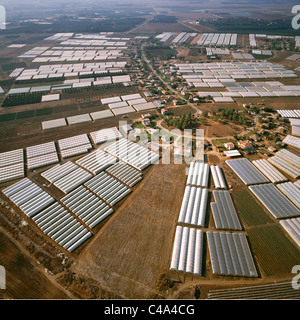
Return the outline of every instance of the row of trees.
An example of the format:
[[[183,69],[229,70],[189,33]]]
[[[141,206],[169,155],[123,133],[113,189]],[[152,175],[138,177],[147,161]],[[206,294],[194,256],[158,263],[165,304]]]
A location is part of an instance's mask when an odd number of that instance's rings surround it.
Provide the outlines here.
[[[22,94],[8,95],[5,99],[2,104],[2,107],[8,107],[22,105],[32,104],[41,102],[42,95],[49,93],[50,92],[45,92],[41,93],[26,93]]]

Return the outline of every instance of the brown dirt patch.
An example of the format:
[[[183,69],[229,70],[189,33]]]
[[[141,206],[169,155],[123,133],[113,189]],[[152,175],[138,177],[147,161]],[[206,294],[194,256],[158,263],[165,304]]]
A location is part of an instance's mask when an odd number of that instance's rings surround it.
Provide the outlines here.
[[[162,275],[167,273],[169,269],[169,264],[172,248],[173,236],[185,186],[185,165],[154,165],[147,176],[141,183],[137,189],[118,211],[111,218],[79,258],[79,262],[75,267],[75,271],[86,275],[100,282],[105,287],[126,298],[151,298],[160,297],[159,291]]]

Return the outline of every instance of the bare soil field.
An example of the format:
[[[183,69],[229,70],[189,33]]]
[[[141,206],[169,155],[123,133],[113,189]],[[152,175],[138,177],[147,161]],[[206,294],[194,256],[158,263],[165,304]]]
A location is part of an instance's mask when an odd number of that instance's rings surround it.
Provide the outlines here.
[[[203,121],[205,121],[200,127],[200,129],[204,129],[204,134],[206,138],[217,137],[223,137],[232,136],[239,133],[243,131],[243,127],[238,125],[229,124],[225,124],[220,122],[217,122],[211,119],[206,119]]]
[[[124,298],[156,298],[163,297],[160,293],[161,281],[169,269],[169,264],[172,248],[173,236],[185,186],[185,165],[154,165],[136,190],[111,218],[82,254],[74,267],[75,271],[98,281],[102,286],[110,289]]]
[[[6,270],[6,290],[0,290],[0,299],[69,299],[73,297],[71,294],[69,294],[50,277],[45,273],[44,268],[40,265],[29,255],[27,251],[22,248],[18,242],[14,239],[0,226],[0,264],[4,266]]]

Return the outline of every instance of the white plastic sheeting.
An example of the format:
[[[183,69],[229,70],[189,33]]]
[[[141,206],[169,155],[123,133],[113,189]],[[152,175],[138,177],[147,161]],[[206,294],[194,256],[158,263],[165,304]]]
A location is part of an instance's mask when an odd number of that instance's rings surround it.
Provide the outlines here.
[[[180,223],[194,225],[204,227],[205,223],[207,205],[208,197],[208,189],[196,188],[197,187],[186,186],[179,215],[178,222]]]
[[[69,193],[69,192],[93,177],[94,176],[82,168],[78,167],[78,168],[65,175],[58,180],[56,180],[53,184],[58,188],[65,193]]]
[[[69,125],[73,125],[75,124],[88,122],[92,121],[92,120],[89,114],[87,114],[89,113],[85,114],[78,115],[67,117],[67,120]]]
[[[209,169],[209,165],[202,162],[191,162],[188,173],[187,181],[186,184],[189,185],[202,187],[206,188],[208,187]]]
[[[214,183],[215,188],[218,189],[227,189],[227,184],[224,175],[220,166],[212,165],[210,167]]]
[[[26,149],[26,153],[27,159],[30,158],[36,157],[42,155],[54,153],[56,153],[56,149],[55,144],[54,142],[47,142],[49,143],[45,143],[28,147]]]
[[[23,149],[16,149],[18,150],[14,150],[6,152],[0,153],[0,183],[6,182],[12,180],[19,179],[17,178],[22,178],[25,176],[24,167],[24,158]]]
[[[92,132],[90,134],[94,143],[97,144],[103,143],[106,142],[115,141],[123,137],[120,131],[115,127],[110,127],[112,128],[102,129],[98,131]]]
[[[217,232],[212,232],[208,231],[207,234],[208,243],[212,266],[213,272],[215,274],[233,276],[254,277],[258,277],[258,275],[252,256],[245,234],[241,233]]]
[[[261,159],[259,160],[255,160],[252,162],[268,179],[273,183],[277,183],[287,181],[289,180],[278,170],[269,162],[265,159]]]
[[[286,144],[290,145],[297,148],[300,148],[300,138],[295,137],[290,135],[287,135],[282,142]]]
[[[172,270],[176,270],[201,276],[202,275],[203,257],[203,250],[204,232],[201,230],[187,227],[177,226],[176,229],[170,268]]]
[[[104,172],[100,173],[85,183],[84,185],[112,206],[114,205],[128,195],[132,191],[122,183],[118,181]]]
[[[45,121],[42,122],[42,129],[45,130],[57,128],[63,127],[68,125],[67,124],[65,118],[60,118],[58,119],[57,119]]]
[[[109,146],[104,149],[107,152],[115,156],[124,162],[134,167],[139,170],[143,170],[144,169],[151,164],[156,163],[159,159],[159,154],[158,154],[143,147],[136,143],[134,143],[124,138],[123,138]]]
[[[104,170],[108,167],[117,162],[117,158],[99,149],[97,149],[97,150],[83,157],[76,161],[76,163],[93,174],[95,175]]]
[[[285,219],[280,221],[280,223],[289,235],[296,243],[300,248],[300,218],[293,218],[291,219]]]
[[[87,239],[93,235],[87,229],[83,227],[81,223],[61,205],[57,202],[56,202],[37,214],[32,218],[39,228],[47,235],[55,241],[66,249],[71,252],[79,246]]]
[[[232,200],[229,191],[220,191],[214,190],[213,193],[215,202],[211,202],[211,207],[215,223],[217,229],[223,229],[242,230],[240,222]]]
[[[116,178],[130,187],[132,187],[139,182],[143,178],[143,174],[138,170],[125,163],[121,161],[117,163],[106,169],[106,173],[107,172]]]
[[[8,166],[19,163],[23,163],[24,161],[23,149],[18,149],[14,150],[1,153],[0,154],[0,168]]]
[[[292,217],[300,215],[300,211],[288,198],[284,196],[282,192],[276,188],[274,184],[268,183],[270,184],[264,184],[252,186],[248,187],[256,196],[269,211],[276,219],[281,218]]]
[[[57,165],[41,173],[42,178],[43,177],[50,182],[53,183],[77,168],[78,168],[78,166],[72,162],[69,161],[65,163]]]
[[[276,153],[276,155],[283,159],[300,168],[300,157],[293,153],[285,149],[282,149]]]
[[[28,170],[32,170],[41,167],[59,162],[58,153],[57,155],[56,147],[54,142],[47,142],[49,143],[45,143],[28,147],[26,149],[27,162],[27,166]]]
[[[109,206],[90,191],[82,186],[80,186],[74,190],[61,199],[61,202],[71,211],[83,221],[91,228],[95,227],[98,224],[102,221],[114,211]]]
[[[22,178],[25,176],[24,165],[24,163],[17,163],[9,166],[1,167],[0,168],[0,183],[1,183]]]
[[[268,159],[269,162],[282,171],[286,174],[294,178],[296,178],[300,177],[300,168],[297,167],[283,158],[280,157],[276,155]]]
[[[34,215],[55,201],[49,194],[37,185],[27,178],[25,178],[1,191],[17,206],[28,216],[30,217]]]
[[[58,143],[60,150],[70,149],[71,148],[83,145],[87,145],[91,143],[90,142],[88,136],[85,134],[80,134],[82,135],[73,136],[71,137],[58,140]]]
[[[243,182],[247,185],[262,183],[269,182],[269,180],[246,158],[240,158],[242,159],[231,160],[227,160],[225,161],[229,166],[240,178]]]
[[[298,208],[300,208],[300,189],[291,182],[285,182],[287,183],[283,183],[276,185]]]

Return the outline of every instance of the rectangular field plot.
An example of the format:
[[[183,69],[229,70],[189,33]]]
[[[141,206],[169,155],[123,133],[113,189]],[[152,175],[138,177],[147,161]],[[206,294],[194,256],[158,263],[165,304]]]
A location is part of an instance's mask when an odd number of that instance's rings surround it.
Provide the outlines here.
[[[30,217],[42,210],[55,201],[50,195],[37,185],[27,178],[24,178],[18,182],[6,188],[2,191],[13,203],[23,211],[26,215]]]
[[[289,180],[278,170],[269,162],[265,159],[259,159],[261,160],[256,160],[252,162],[272,183],[277,183],[287,181]]]
[[[119,202],[132,191],[122,183],[118,181],[104,172],[100,173],[85,183],[84,185],[112,206]]]
[[[300,256],[299,249],[284,233],[284,231],[280,225],[271,225],[257,228],[251,228],[247,230],[251,242],[251,246],[261,271],[267,276],[278,276],[284,274],[286,274],[290,276],[293,266],[299,264],[299,258]],[[286,219],[281,221],[287,221]]]
[[[104,170],[108,167],[115,163],[116,163],[117,159],[113,156],[99,149],[83,157],[76,161],[76,163],[88,171],[95,175]]]
[[[98,224],[112,213],[114,211],[109,206],[90,191],[84,187],[80,186],[67,195],[60,200],[66,207],[83,221],[87,225],[91,228],[95,227]]]
[[[218,232],[212,232],[208,231],[207,234],[209,250],[212,264],[213,273],[220,275],[236,276],[249,277],[258,277],[258,275],[247,240],[245,234],[240,233]]]
[[[203,256],[203,252],[204,232],[201,230],[187,227],[177,226],[175,236],[173,247],[170,270],[176,270],[201,276],[202,274]]]
[[[215,223],[217,229],[222,229],[243,230],[240,224],[239,219],[229,192],[227,191],[220,191],[214,190],[213,193],[215,202],[211,202],[211,207]]]
[[[107,152],[115,156],[124,162],[130,165],[139,170],[143,170],[144,169],[151,164],[156,163],[159,159],[159,154],[151,151],[143,147],[136,143],[134,143],[124,138],[123,138],[104,149]]]
[[[289,219],[281,220],[280,223],[285,230],[300,248],[300,218],[291,218],[293,219]]]
[[[103,129],[93,132],[90,133],[92,139],[95,144],[98,144],[106,142],[113,141],[124,137],[122,136],[121,132],[116,128],[118,127],[110,127],[112,128]]]
[[[61,205],[57,201],[47,208],[35,215],[32,219],[43,232],[51,238],[57,243],[66,249],[71,252],[73,251],[84,242],[92,235],[80,222]]]
[[[256,184],[269,182],[269,180],[246,158],[240,158],[242,159],[231,160],[227,160],[225,161],[229,166],[240,178],[246,185]]]
[[[119,161],[119,162],[106,169],[106,172],[113,176],[122,182],[130,187],[132,187],[138,183],[143,178],[143,174],[138,170],[123,162]]]
[[[254,198],[255,196],[248,190],[238,190],[234,192],[233,191],[232,195],[235,205],[235,206],[244,225],[249,226],[261,225],[272,222],[272,218],[265,212],[264,207],[256,202]]]
[[[209,165],[204,163],[198,162],[191,162],[188,173],[187,181],[186,183],[187,185],[203,187],[208,187],[209,171]]]
[[[195,187],[186,186],[179,215],[178,222],[180,223],[198,226],[204,227],[205,223],[207,205],[208,197],[208,189],[197,188]]]
[[[300,215],[300,210],[285,196],[284,196],[282,192],[276,188],[273,184],[269,183],[270,184],[265,184],[253,186],[248,187],[254,194],[262,203],[275,218],[279,218],[292,217]]]

